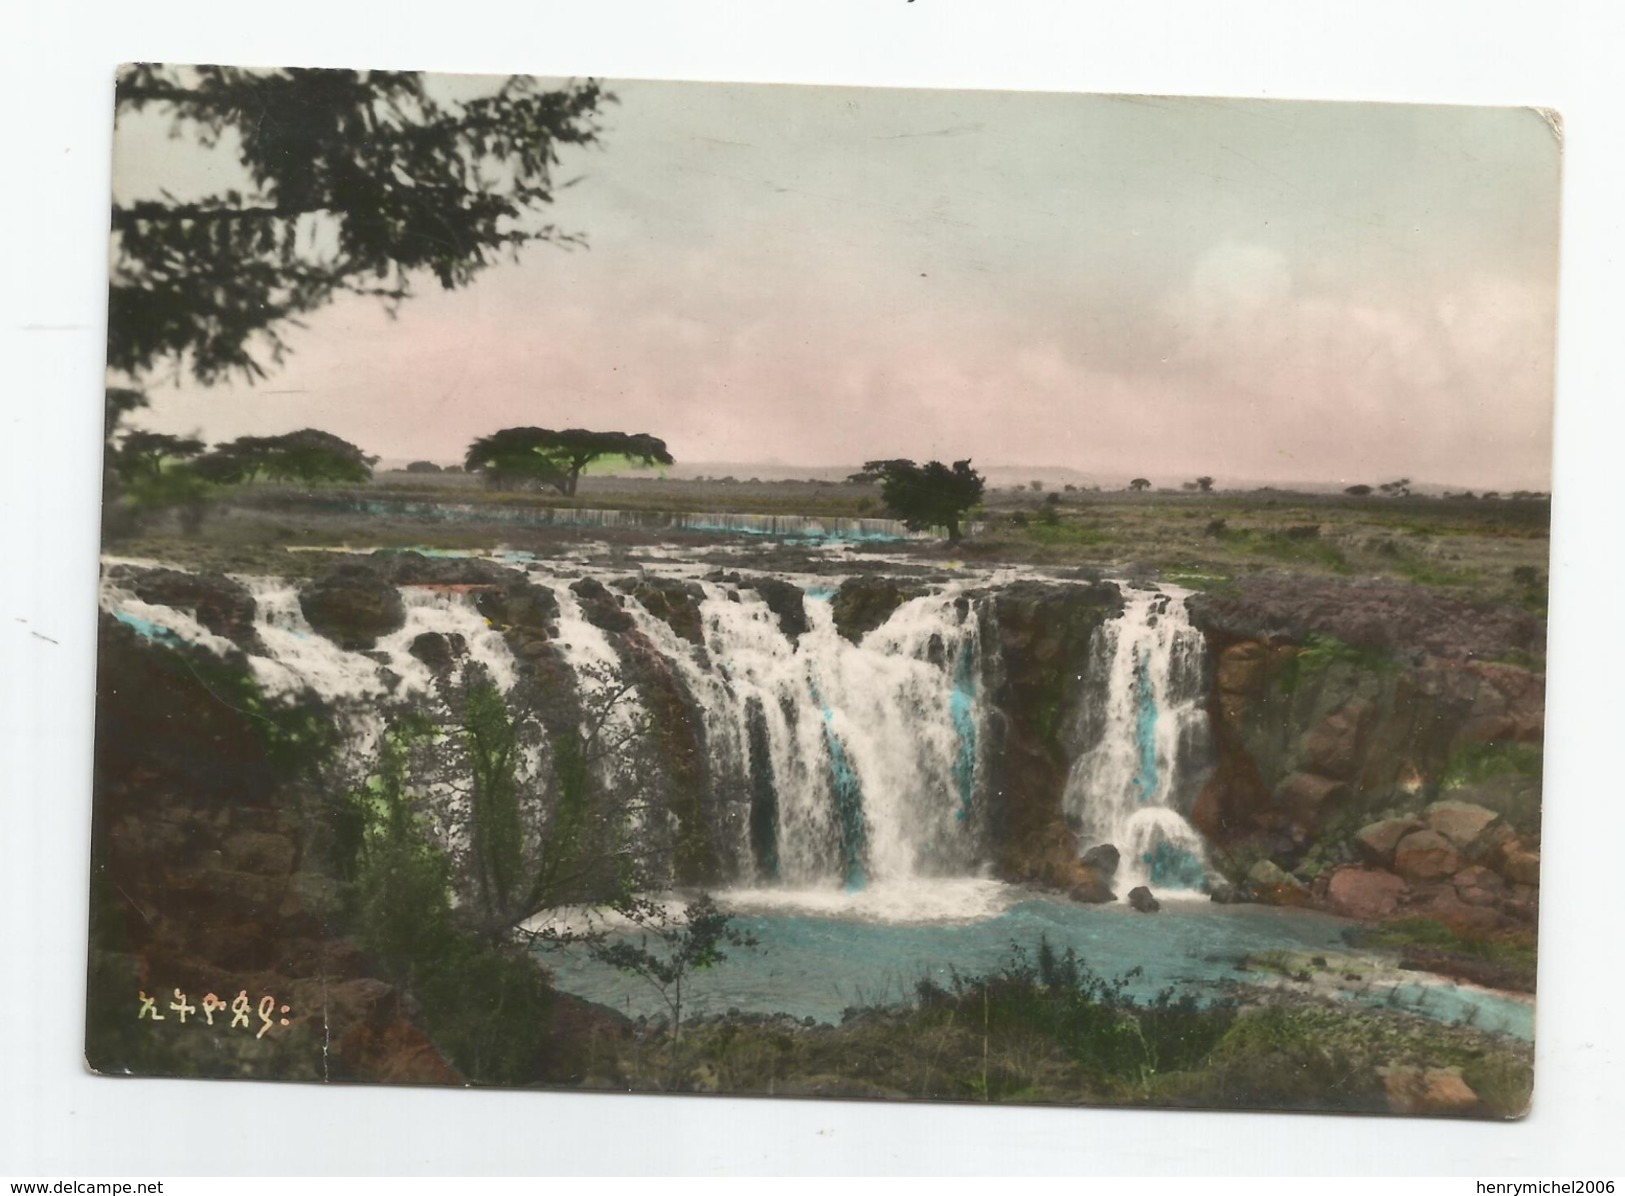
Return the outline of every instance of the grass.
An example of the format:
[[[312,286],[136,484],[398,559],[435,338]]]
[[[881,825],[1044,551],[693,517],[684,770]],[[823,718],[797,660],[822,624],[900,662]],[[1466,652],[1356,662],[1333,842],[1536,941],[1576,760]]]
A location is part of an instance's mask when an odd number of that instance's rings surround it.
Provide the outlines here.
[[[685,1030],[678,1069],[672,1068],[675,1043],[658,1033],[642,1033],[620,1043],[601,1044],[587,1081],[594,1086],[798,1095],[886,1097],[1034,1103],[1161,1105],[1219,1108],[1275,1108],[1373,1112],[1388,1109],[1381,1067],[1457,1068],[1481,1096],[1482,1113],[1513,1116],[1527,1105],[1530,1049],[1468,1027],[1441,1026],[1408,1013],[1272,995],[1269,1004],[1248,1007],[1229,999],[1206,1004],[1166,992],[1151,1000],[1132,1000],[1124,992],[1128,977],[1109,979],[1091,970],[1072,952],[1058,952],[1042,940],[1032,952],[1014,945],[1003,964],[986,974],[917,983],[916,1001],[852,1009],[841,1026],[801,1025],[786,1017],[738,1015],[705,1020]]]

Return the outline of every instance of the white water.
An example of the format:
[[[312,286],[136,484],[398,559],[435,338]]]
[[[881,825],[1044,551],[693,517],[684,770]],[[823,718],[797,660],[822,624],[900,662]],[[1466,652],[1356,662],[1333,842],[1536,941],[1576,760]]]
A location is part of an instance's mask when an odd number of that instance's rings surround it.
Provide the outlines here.
[[[1113,888],[1121,894],[1138,885],[1177,890],[1199,888],[1207,869],[1204,842],[1181,813],[1201,782],[1207,754],[1208,724],[1204,701],[1204,639],[1188,621],[1184,590],[1124,588],[1124,614],[1100,627],[1093,645],[1090,672],[1106,683],[1084,703],[1079,730],[1086,746],[1072,764],[1064,800],[1067,815],[1078,829],[1080,849],[1112,843],[1122,855]]]
[[[829,602],[822,597],[803,598],[810,629],[792,642],[756,591],[704,582],[701,607],[704,647],[699,649],[632,602],[627,603],[644,634],[672,661],[704,709],[711,769],[736,792],[771,792],[771,850],[758,851],[757,874],[794,886],[845,882],[851,888],[928,873],[963,873],[975,858],[974,821],[969,815],[980,761],[976,746],[983,713],[973,691],[978,624],[973,611],[958,612],[952,592],[907,601],[857,646],[838,634]],[[741,855],[749,860],[753,851],[748,820]],[[970,684],[955,675],[966,652]]]
[[[802,578],[808,630],[793,641],[752,587],[700,580],[702,645],[690,643],[628,596],[622,602],[644,636],[681,677],[703,713],[712,803],[735,838],[731,870],[748,885],[773,885],[785,893],[824,891],[830,900],[887,909],[922,900],[924,880],[974,880],[984,860],[981,836],[988,717],[978,613],[958,583],[906,602],[855,645],[836,631],[828,579]],[[1097,631],[1064,803],[1082,848],[1111,842],[1123,853],[1115,890],[1147,882],[1160,891],[1200,888],[1207,863],[1201,839],[1181,815],[1202,778],[1206,752],[1202,637],[1188,624],[1182,591],[1125,589],[1125,612]],[[297,584],[280,578],[241,577],[257,603],[256,628],[265,650],[248,663],[271,696],[313,691],[335,706],[359,765],[371,758],[392,704],[439,700],[433,670],[410,654],[411,642],[426,631],[459,636],[467,648],[456,667],[476,661],[504,692],[514,689],[517,669],[507,644],[464,593],[430,587],[403,587],[406,623],[366,653],[345,650],[310,628],[299,606]],[[615,639],[589,621],[565,576],[543,577],[533,564],[530,580],[551,589],[559,605],[556,645],[573,673],[586,720],[597,718],[617,693],[601,732],[605,741],[635,740],[649,715],[638,691],[619,692],[623,674]],[[222,654],[235,649],[185,611],[146,604],[109,582],[103,605],[145,633],[187,640]],[[611,790],[637,784],[624,770],[631,755],[606,752],[594,771]],[[527,777],[546,769],[539,737],[526,736],[523,765]]]

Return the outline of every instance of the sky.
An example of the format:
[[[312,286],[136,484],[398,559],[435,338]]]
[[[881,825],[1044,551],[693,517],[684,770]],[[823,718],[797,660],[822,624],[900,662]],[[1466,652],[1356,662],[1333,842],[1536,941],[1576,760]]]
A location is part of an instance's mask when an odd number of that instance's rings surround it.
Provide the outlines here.
[[[829,467],[888,457],[971,459],[981,466],[1067,467],[1109,479],[1377,483],[1399,477],[1483,489],[1550,489],[1560,134],[1534,109],[607,81],[620,101],[606,110],[601,146],[565,153],[552,221],[586,237],[585,250],[536,246],[451,293],[426,280],[392,319],[374,300],[341,299],[289,334],[293,354],[258,385],[153,377],[143,426],[219,440],[319,426],[390,460],[458,460],[471,439],[513,424],[643,431],[664,438],[680,463],[719,461]],[[140,121],[122,124],[114,147],[116,196],[203,190],[229,175],[230,160]]]

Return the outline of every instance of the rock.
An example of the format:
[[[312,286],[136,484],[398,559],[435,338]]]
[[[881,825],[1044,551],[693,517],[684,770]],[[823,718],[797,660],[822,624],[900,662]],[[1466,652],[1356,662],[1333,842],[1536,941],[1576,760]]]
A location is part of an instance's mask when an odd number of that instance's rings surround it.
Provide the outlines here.
[[[1428,828],[1444,836],[1461,852],[1470,854],[1483,835],[1499,818],[1495,812],[1470,803],[1458,801],[1441,801],[1430,805],[1424,813]]]
[[[1318,825],[1332,808],[1347,796],[1348,786],[1342,781],[1305,772],[1296,772],[1285,778],[1275,790],[1274,800],[1277,807],[1287,811],[1298,821],[1308,826]]]
[[[1212,886],[1209,892],[1210,900],[1215,903],[1228,905],[1233,904],[1247,903],[1248,899],[1244,891],[1226,881],[1219,881]]]
[[[377,638],[398,630],[405,624],[405,606],[398,590],[370,567],[354,564],[341,564],[306,585],[299,593],[300,605],[306,619],[315,631],[348,650],[360,651],[373,649]]]
[[[1379,921],[1394,914],[1408,887],[1403,879],[1389,872],[1363,868],[1339,868],[1331,876],[1327,890],[1327,898],[1335,913],[1361,921]]]
[[[1500,929],[1504,923],[1501,914],[1494,908],[1463,902],[1452,884],[1440,884],[1426,889],[1414,895],[1406,915],[1429,918],[1444,924],[1460,938],[1478,938]]]
[[[634,579],[623,579],[615,583],[616,587],[627,592],[652,615],[666,623],[678,636],[697,646],[702,646],[704,641],[700,607],[704,600],[704,590],[696,584],[675,579],[645,576]]]
[[[1154,913],[1160,910],[1160,904],[1147,887],[1139,886],[1130,890],[1128,897],[1129,904],[1137,911],[1143,913]]]
[[[1539,886],[1540,857],[1538,852],[1515,847],[1503,852],[1501,873],[1506,879],[1516,885]]]
[[[1414,831],[1424,829],[1424,824],[1414,819],[1401,818],[1384,820],[1369,824],[1359,830],[1355,836],[1356,847],[1362,857],[1371,863],[1385,867],[1392,866],[1395,849],[1401,840]]]
[[[467,642],[465,637],[459,633],[424,632],[415,637],[409,647],[410,654],[438,673],[448,672],[453,666],[456,659],[467,653]]]
[[[1383,1080],[1390,1111],[1403,1115],[1439,1115],[1462,1114],[1474,1111],[1479,1103],[1478,1095],[1465,1083],[1458,1068],[1424,1068],[1408,1066],[1392,1066],[1376,1069]]]
[[[797,586],[776,578],[760,577],[743,580],[742,584],[756,591],[778,620],[783,634],[793,642],[809,630],[804,604],[805,598],[803,591]]]
[[[1240,696],[1255,695],[1263,691],[1267,654],[1263,645],[1256,642],[1243,642],[1226,648],[1218,654],[1216,672],[1216,684],[1221,693]]]
[[[1462,860],[1454,845],[1442,835],[1434,831],[1425,829],[1412,832],[1399,842],[1395,851],[1394,869],[1407,880],[1420,881],[1439,880],[1450,876],[1460,869]]]
[[[859,643],[868,632],[884,624],[900,605],[925,592],[922,586],[899,583],[895,579],[858,576],[845,581],[832,599],[832,611],[837,629],[841,635],[853,643]]]
[[[239,583],[221,575],[186,573],[169,569],[140,570],[126,567],[115,572],[112,579],[125,585],[143,602],[191,611],[200,624],[214,634],[229,640],[248,653],[265,654],[266,650],[258,636],[255,623],[256,603],[251,593]]]
[[[1316,774],[1344,781],[1353,780],[1359,768],[1361,739],[1372,720],[1374,708],[1370,702],[1359,701],[1348,704],[1329,716],[1304,738],[1305,759]]]
[[[615,633],[629,632],[635,628],[635,620],[624,608],[619,600],[600,582],[588,576],[571,584],[570,589],[579,599],[583,614],[589,622],[603,631]]]
[[[1081,857],[1083,863],[1094,870],[1103,877],[1108,878],[1116,874],[1120,861],[1120,853],[1118,848],[1111,844],[1102,844],[1089,848]]]
[[[1498,907],[1507,888],[1501,877],[1489,868],[1482,866],[1472,866],[1462,870],[1453,876],[1453,883],[1457,894],[1465,904],[1478,906]]]
[[[1248,884],[1255,886],[1270,886],[1294,883],[1292,877],[1272,861],[1268,859],[1260,859],[1249,871],[1247,875]]]
[[[1086,904],[1104,904],[1116,901],[1117,897],[1105,880],[1095,876],[1070,886],[1067,891],[1068,897],[1073,901]]]
[[[228,838],[222,845],[222,855],[231,869],[266,876],[286,876],[292,872],[297,850],[293,841],[282,835],[257,832],[243,832]]]

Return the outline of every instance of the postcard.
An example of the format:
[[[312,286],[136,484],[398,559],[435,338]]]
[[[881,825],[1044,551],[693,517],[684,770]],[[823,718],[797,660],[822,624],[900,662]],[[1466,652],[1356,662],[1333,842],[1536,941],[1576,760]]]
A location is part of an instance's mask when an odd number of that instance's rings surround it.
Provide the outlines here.
[[[104,1075],[1519,1118],[1532,1098],[1561,123],[1533,109],[130,65],[117,80],[86,1057]]]

